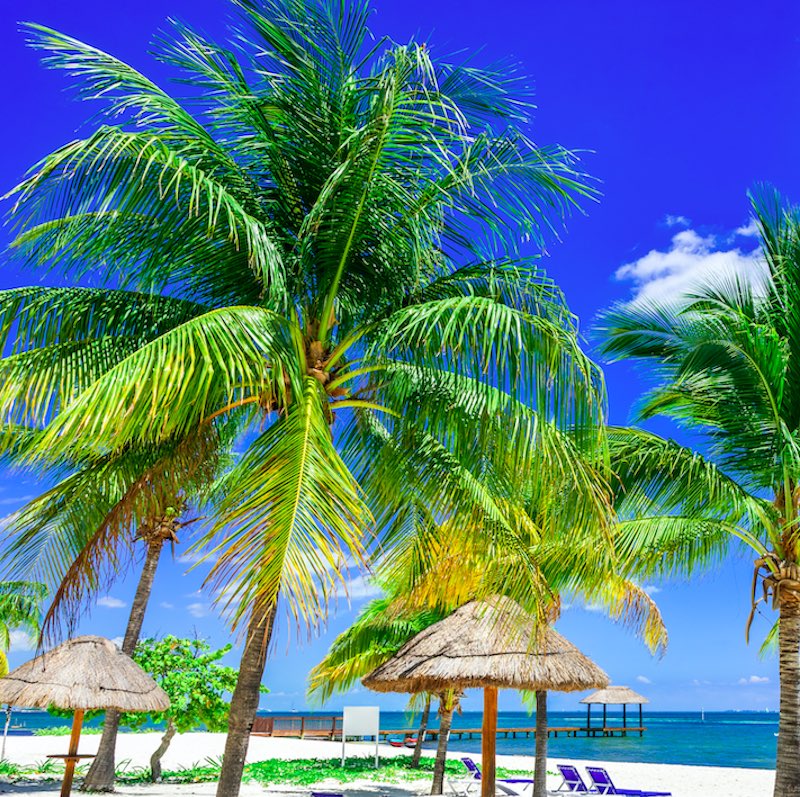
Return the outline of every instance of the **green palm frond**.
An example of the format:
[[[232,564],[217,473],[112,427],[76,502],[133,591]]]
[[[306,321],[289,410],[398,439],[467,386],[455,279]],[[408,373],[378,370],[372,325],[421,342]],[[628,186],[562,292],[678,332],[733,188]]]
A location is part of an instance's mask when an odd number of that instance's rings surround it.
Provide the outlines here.
[[[410,306],[394,312],[374,335],[371,350],[380,355],[397,356],[443,368],[492,384],[499,384],[515,398],[531,400],[540,414],[548,417],[553,413],[561,422],[580,424],[589,423],[601,414],[603,406],[602,378],[597,368],[581,350],[574,333],[544,316],[525,313],[488,297],[471,296],[445,299]]]
[[[254,603],[273,604],[280,593],[285,595],[294,614],[313,625],[343,578],[337,567],[347,552],[365,561],[364,531],[370,527],[371,517],[353,477],[343,463],[331,440],[323,396],[314,377],[306,377],[303,390],[285,416],[263,433],[224,481],[225,489],[219,505],[220,520],[199,546],[214,542],[210,554],[218,557],[208,576],[208,583],[218,588],[227,587],[220,600],[236,624]]]
[[[197,547],[218,557],[208,581],[235,624],[284,595],[295,617],[315,626],[342,578],[335,565],[346,556],[382,558],[390,544],[408,553],[420,581],[433,571],[425,546],[437,534],[449,568],[460,550],[499,564],[471,585],[472,592],[505,591],[543,614],[554,600],[542,563],[560,583],[573,582],[612,560],[596,552],[611,541],[603,376],[581,349],[576,321],[535,257],[519,256],[520,243],[554,238],[568,212],[595,193],[573,154],[556,145],[537,147],[520,127],[532,106],[515,71],[439,62],[425,44],[371,38],[366,0],[241,0],[239,22],[230,42],[218,43],[179,24],[157,42],[157,58],[192,87],[192,105],[180,103],[137,70],[97,48],[35,25],[30,32],[47,63],[76,79],[78,96],[98,104],[104,119],[94,130],[47,156],[12,192],[13,252],[46,275],[110,287],[0,294],[0,328],[13,350],[1,364],[0,409],[9,423],[7,456],[18,463],[66,469],[59,486],[27,518],[32,562],[46,562],[55,583],[57,548],[71,567],[56,603],[76,609],[79,591],[93,588],[130,558],[124,536],[148,509],[146,498],[128,499],[136,467],[111,487],[99,477],[84,535],[50,541],[48,530],[75,526],[78,486],[91,468],[185,444],[230,423],[244,454],[220,479],[209,503],[213,526]],[[569,537],[583,554],[559,570],[552,550]]]
[[[43,457],[54,457],[67,448],[72,437],[86,435],[97,445],[111,447],[129,444],[159,443],[189,432],[208,421],[213,414],[239,403],[261,401],[265,406],[284,407],[287,402],[287,388],[300,386],[297,365],[304,365],[295,330],[280,316],[268,310],[254,307],[234,307],[209,312],[178,326],[133,352],[97,379],[54,420],[41,440],[39,449]]]
[[[4,652],[11,645],[11,631],[15,629],[22,629],[33,635],[38,635],[39,631],[41,611],[41,605],[47,594],[46,585],[33,581],[12,580],[0,582],[0,647],[2,654],[0,658],[0,673],[8,674],[8,662]]]
[[[219,469],[227,465],[224,452],[229,442],[225,434],[211,425],[200,436],[144,449],[128,449],[122,452],[103,456],[82,451],[72,465],[72,472],[53,487],[11,516],[4,535],[3,569],[8,575],[18,574],[46,585],[50,600],[43,624],[43,633],[54,639],[62,626],[71,630],[99,591],[107,590],[128,572],[137,559],[135,544],[136,530],[143,521],[162,516],[167,506],[179,504],[186,495],[198,500]]]
[[[389,596],[373,600],[364,607],[352,625],[335,639],[325,657],[310,671],[308,679],[308,696],[324,704],[334,693],[346,692],[363,677],[390,658],[410,639],[425,628],[443,618],[444,614],[433,610],[424,610],[407,615],[398,614],[393,607],[394,597]]]

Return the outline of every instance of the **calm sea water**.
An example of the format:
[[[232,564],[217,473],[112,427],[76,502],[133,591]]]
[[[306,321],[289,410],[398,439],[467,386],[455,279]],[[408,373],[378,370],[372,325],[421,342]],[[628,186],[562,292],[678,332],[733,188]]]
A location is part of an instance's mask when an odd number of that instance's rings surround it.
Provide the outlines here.
[[[778,723],[778,713],[757,712],[706,712],[703,721],[699,712],[644,712],[644,723],[647,729],[642,738],[637,735],[619,738],[550,738],[549,755],[564,759],[585,759],[758,768],[774,768]],[[65,725],[65,721],[38,711],[14,712],[12,725],[21,731]],[[533,755],[535,741],[531,738],[497,739],[498,754]],[[584,726],[586,717],[584,712],[550,712],[549,721],[550,726]],[[534,718],[523,712],[501,712],[498,719],[498,727],[533,727]],[[408,718],[401,712],[382,712],[381,729],[409,728]],[[466,712],[454,718],[453,728],[480,728],[482,714],[478,712]],[[452,749],[480,752],[480,739],[452,739]],[[616,713],[609,713],[609,724],[616,724],[620,718]],[[639,717],[633,712],[631,718],[635,724]],[[428,742],[427,747],[432,751],[436,745]]]

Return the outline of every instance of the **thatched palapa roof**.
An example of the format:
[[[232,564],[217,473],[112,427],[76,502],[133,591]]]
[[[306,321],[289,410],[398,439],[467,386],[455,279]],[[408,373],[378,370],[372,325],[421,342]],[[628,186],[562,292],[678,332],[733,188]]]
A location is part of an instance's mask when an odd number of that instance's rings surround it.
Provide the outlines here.
[[[595,692],[579,701],[585,704],[603,704],[610,705],[633,704],[648,704],[649,700],[626,686],[608,686],[608,687]]]
[[[489,600],[465,604],[448,617],[424,630],[407,643],[397,654],[363,679],[364,685],[373,690],[416,693],[424,691],[435,692],[450,688],[490,687],[539,690],[577,691],[608,685],[608,675],[556,631],[549,628],[537,638],[536,621],[516,603],[506,597],[496,597]]]
[[[147,673],[109,640],[98,636],[82,636],[68,641],[22,665],[0,680],[0,703],[20,706],[46,708],[51,705],[68,710],[115,709],[138,712],[166,710],[171,705],[166,694]]]

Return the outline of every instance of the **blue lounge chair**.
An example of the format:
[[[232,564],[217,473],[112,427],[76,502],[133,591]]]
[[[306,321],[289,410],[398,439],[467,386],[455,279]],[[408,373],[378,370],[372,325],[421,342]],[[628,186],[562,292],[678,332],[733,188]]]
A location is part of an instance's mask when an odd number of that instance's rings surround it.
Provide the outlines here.
[[[312,797],[344,797],[343,793],[338,793],[323,791],[312,791],[311,793]]]
[[[558,770],[562,776],[563,780],[557,791],[565,791],[585,794],[594,793],[598,793],[595,791],[591,791],[586,785],[579,773],[577,767],[570,765],[557,765]]]
[[[457,794],[461,794],[468,797],[472,787],[480,783],[483,776],[479,767],[471,758],[463,757],[460,759],[467,769],[469,776],[466,782],[466,787],[461,789],[456,788],[451,781],[451,787]],[[509,797],[518,797],[520,790],[512,787],[516,786],[522,786],[523,791],[527,786],[532,786],[534,780],[526,778],[498,778],[496,781],[497,790],[502,792]]]
[[[599,794],[610,795],[625,795],[628,797],[672,797],[670,792],[641,790],[623,789],[615,787],[610,777],[605,769],[598,767],[591,767],[587,766],[586,770],[594,786]]]

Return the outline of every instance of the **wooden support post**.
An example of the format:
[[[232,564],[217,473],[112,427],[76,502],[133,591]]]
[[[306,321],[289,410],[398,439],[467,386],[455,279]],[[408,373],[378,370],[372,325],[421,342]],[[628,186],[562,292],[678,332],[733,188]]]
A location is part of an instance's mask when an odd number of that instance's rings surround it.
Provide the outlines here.
[[[640,738],[643,734],[643,731],[641,730],[643,727],[642,705],[640,702],[639,707],[639,716]]]
[[[73,721],[69,744],[68,755],[65,760],[65,774],[62,782],[61,797],[69,797],[71,790],[76,762],[77,760],[78,747],[84,714],[84,710],[76,710],[73,717]]]
[[[623,704],[623,736],[626,736],[627,734],[626,730],[627,726],[626,713],[626,704]]]
[[[589,731],[591,730],[591,703],[587,704],[587,736],[591,735],[590,734]]]
[[[546,764],[548,737],[547,698],[547,692],[537,690],[535,694],[536,704],[534,782],[533,787],[533,797],[546,797]]]
[[[603,703],[603,728],[605,729],[607,726],[607,705]]]
[[[496,785],[496,743],[498,700],[498,691],[496,687],[484,687],[484,705],[481,741],[482,763],[481,797],[495,797]]]

